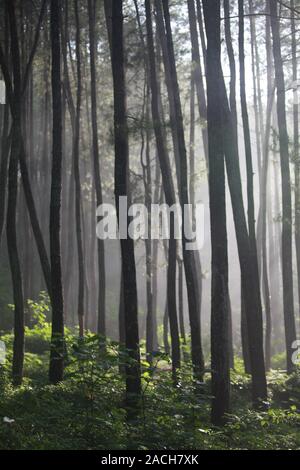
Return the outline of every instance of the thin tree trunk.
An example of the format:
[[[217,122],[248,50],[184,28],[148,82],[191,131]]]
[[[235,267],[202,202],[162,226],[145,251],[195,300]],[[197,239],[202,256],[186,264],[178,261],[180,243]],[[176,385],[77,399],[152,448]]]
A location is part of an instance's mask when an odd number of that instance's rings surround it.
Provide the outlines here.
[[[293,134],[294,146],[293,153],[294,151],[295,173],[295,239],[296,251],[297,273],[298,301],[298,309],[300,313],[300,166],[299,143],[299,116],[298,93],[298,74],[297,53],[296,30],[294,14],[292,10],[291,15],[292,50],[292,57],[293,79],[294,92],[293,115]],[[293,10],[295,4],[294,0],[291,0],[291,7]]]
[[[8,165],[10,148],[10,141],[11,136],[9,136],[9,107],[7,93],[4,107],[3,118],[3,123],[1,141],[1,153],[0,176],[0,248],[2,236],[5,217],[6,200],[7,182]],[[6,63],[8,62],[9,46],[9,32],[8,15],[5,9],[5,19],[4,42],[5,46],[4,51]]]
[[[8,198],[6,228],[8,253],[12,278],[14,305],[14,334],[13,355],[12,374],[14,386],[22,384],[24,354],[24,307],[22,277],[19,257],[17,237],[16,218],[18,191],[18,163],[21,150],[21,118],[22,114],[21,101],[21,83],[20,54],[14,3],[7,0],[5,4],[9,19],[10,33],[11,41],[14,45],[11,51],[12,57],[13,81],[13,96],[11,99],[11,104],[13,117],[12,130],[12,141],[9,165],[8,182]]]
[[[82,338],[84,334],[84,324],[83,320],[84,314],[84,297],[85,293],[84,284],[84,261],[83,248],[82,231],[81,208],[81,192],[80,169],[79,164],[80,130],[81,108],[82,87],[81,80],[81,54],[80,50],[81,46],[80,30],[78,4],[78,0],[74,0],[74,6],[76,30],[76,54],[77,76],[77,87],[76,110],[73,157],[74,159],[75,196],[75,207],[76,229],[77,252],[78,260],[78,287],[77,308],[77,312],[79,324],[79,337]]]
[[[262,255],[262,276],[264,303],[265,307],[266,325],[265,350],[266,370],[269,370],[271,366],[271,346],[272,324],[271,311],[270,290],[268,270],[267,249],[267,194],[268,180],[269,158],[269,149],[272,111],[274,100],[274,86],[272,82],[272,71],[271,48],[271,38],[270,19],[267,15],[266,20],[266,42],[268,94],[267,101],[266,117],[265,132],[263,144],[263,157],[261,173],[261,195],[260,210],[262,221],[261,241]]]
[[[236,69],[234,53],[232,42],[231,28],[230,23],[230,5],[229,0],[224,0],[224,18],[225,38],[228,57],[229,61],[230,71],[230,91],[229,96],[230,108],[235,128],[236,136],[235,134],[236,142],[238,142],[237,131],[237,124],[238,126],[237,117],[236,92]]]
[[[149,62],[149,67],[151,94],[151,101],[152,117],[158,156],[159,159],[166,202],[170,208],[176,203],[172,174],[164,136],[160,113],[160,108],[159,89],[157,80],[155,58],[153,34],[150,0],[145,0],[146,19],[147,31],[147,42]],[[177,244],[174,235],[174,218],[171,213],[170,220],[170,234],[168,254],[167,292],[167,307],[170,323],[172,354],[172,361],[173,375],[175,378],[176,370],[180,365],[180,351],[179,334],[176,304],[176,260]]]
[[[183,265],[182,260],[178,259],[178,312],[179,318],[180,332],[181,340],[184,346],[186,343],[185,327],[184,322],[184,311],[183,290]]]
[[[194,0],[187,0],[188,8],[189,19],[190,33],[192,49],[192,63],[194,79],[194,83],[196,88],[199,114],[199,117],[201,122],[202,136],[204,150],[204,154],[206,162],[208,169],[208,141],[206,121],[207,121],[207,116],[206,101],[204,87],[201,64],[200,55],[200,51],[198,37],[197,24],[195,6]]]
[[[240,74],[240,92],[242,115],[244,138],[244,143],[246,159],[247,179],[247,201],[248,205],[247,209],[248,217],[248,227],[250,247],[253,264],[253,268],[255,271],[254,276],[254,280],[256,284],[254,294],[258,296],[258,301],[260,304],[260,291],[259,274],[257,254],[255,222],[254,192],[253,187],[253,171],[252,154],[250,133],[247,103],[245,80],[244,36],[244,12],[243,1],[239,0],[238,7],[239,5],[239,52]]]
[[[96,47],[95,28],[96,6],[95,0],[88,0],[89,24],[90,63],[91,83],[91,108],[92,130],[94,177],[96,192],[96,199],[97,207],[101,205],[103,201],[102,192],[102,186],[100,170],[98,136],[97,104],[96,81]],[[104,244],[103,240],[98,239],[97,242],[98,268],[98,322],[97,331],[100,336],[105,336],[106,332],[105,317],[105,263]]]
[[[285,98],[285,86],[281,48],[279,22],[277,14],[277,4],[276,0],[270,0],[271,27],[273,39],[273,49],[277,95],[277,110],[279,133],[281,172],[282,206],[282,271],[284,312],[287,366],[287,372],[290,373],[294,370],[294,365],[292,361],[292,345],[296,338],[296,331],[294,313],[293,281],[292,258],[292,213],[291,190],[289,159],[289,145],[286,119]]]
[[[204,361],[201,340],[200,307],[198,296],[198,283],[196,273],[195,257],[193,252],[187,249],[187,240],[184,228],[184,224],[182,224],[182,240],[183,258],[187,288],[191,334],[191,351],[194,374],[196,378],[202,379],[204,368]],[[171,85],[174,103],[175,121],[180,160],[179,165],[180,170],[179,191],[181,208],[183,214],[189,203],[187,168],[187,158],[181,104],[177,75],[170,18],[169,9],[169,2],[167,0],[163,2],[163,7],[168,51],[171,75]],[[186,209],[185,216],[191,228],[191,214]]]
[[[51,283],[53,295],[51,296],[52,312],[52,328],[50,362],[49,375],[51,383],[56,384],[63,380],[64,360],[64,316],[63,295],[61,261],[60,229],[62,180],[62,109],[60,59],[60,0],[51,0],[51,14],[50,18],[51,34],[52,68],[52,98],[53,120],[52,136],[53,140],[52,145],[52,162],[51,185],[50,208],[50,249],[51,271]]]

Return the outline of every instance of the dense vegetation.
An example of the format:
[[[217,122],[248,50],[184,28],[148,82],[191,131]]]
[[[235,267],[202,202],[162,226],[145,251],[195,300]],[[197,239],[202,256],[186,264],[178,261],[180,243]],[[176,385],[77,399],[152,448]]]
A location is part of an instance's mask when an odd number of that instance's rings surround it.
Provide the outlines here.
[[[120,351],[118,343],[110,341],[105,352],[99,350],[100,337],[89,333],[82,342],[78,343],[78,332],[67,331],[67,356],[64,382],[58,386],[48,385],[47,376],[51,327],[48,321],[49,308],[45,300],[30,305],[33,321],[32,326],[26,330],[26,347],[24,371],[25,377],[23,385],[15,389],[10,382],[10,361],[1,367],[0,436],[0,449],[129,449],[294,449],[300,449],[300,375],[298,371],[289,377],[281,370],[271,370],[268,376],[269,394],[267,410],[259,412],[248,407],[251,397],[249,375],[245,374],[242,361],[236,358],[235,369],[231,374],[232,408],[229,413],[227,425],[223,428],[211,426],[210,421],[211,384],[208,371],[201,386],[196,388],[190,376],[188,358],[181,370],[177,386],[173,383],[169,358],[164,354],[158,354],[152,366],[146,360],[142,360],[142,399],[140,409],[129,425],[126,421],[124,402],[125,393],[123,377],[118,374],[118,368],[126,363],[126,350]],[[12,334],[6,334],[3,338],[8,346],[8,361],[11,357]],[[284,356],[273,357],[274,366],[280,368],[284,366]]]

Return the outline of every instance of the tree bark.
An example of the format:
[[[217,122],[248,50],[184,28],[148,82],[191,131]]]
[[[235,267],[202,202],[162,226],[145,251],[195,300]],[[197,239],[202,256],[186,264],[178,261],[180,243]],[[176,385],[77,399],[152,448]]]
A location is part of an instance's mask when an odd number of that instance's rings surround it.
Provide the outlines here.
[[[241,282],[245,307],[245,314],[247,321],[247,325],[249,340],[249,352],[251,364],[252,384],[252,393],[254,405],[257,406],[264,402],[267,396],[267,390],[265,370],[263,350],[263,334],[262,311],[260,297],[257,268],[253,258],[253,251],[251,247],[244,208],[239,161],[238,149],[234,142],[236,142],[234,121],[229,107],[224,79],[221,64],[219,64],[219,72],[222,78],[221,91],[221,110],[223,117],[223,138],[226,166],[228,180],[235,227],[241,272]]]
[[[184,224],[182,224],[182,248],[187,288],[191,334],[191,349],[193,369],[195,378],[202,380],[204,368],[204,361],[201,340],[200,307],[198,296],[198,283],[196,273],[196,266],[194,253],[187,249],[187,240],[184,228]],[[164,18],[165,22],[167,45],[170,65],[171,77],[171,86],[174,103],[176,134],[177,133],[179,155],[180,159],[179,166],[180,170],[179,189],[179,196],[182,213],[184,213],[184,209],[189,203],[187,168],[187,157],[184,132],[182,110],[177,75],[172,34],[169,10],[169,2],[166,0],[163,4]],[[189,211],[185,211],[185,216],[188,220],[189,225],[191,226],[191,215]]]
[[[96,77],[96,47],[95,28],[96,6],[95,0],[88,0],[89,26],[90,61],[91,85],[91,108],[92,130],[93,153],[94,179],[96,191],[96,199],[97,207],[102,204],[103,200],[102,191],[102,185],[99,158],[98,131],[97,108]],[[104,244],[103,240],[97,239],[98,271],[98,322],[97,331],[100,336],[105,336],[106,332],[105,311],[105,293],[106,289],[105,270],[105,263]]]
[[[76,229],[77,252],[78,260],[78,287],[77,308],[77,312],[79,324],[79,337],[82,338],[84,334],[84,324],[83,320],[84,316],[84,298],[85,294],[84,283],[84,263],[83,246],[82,231],[81,208],[81,184],[79,160],[80,134],[81,104],[82,99],[81,60],[81,54],[80,50],[81,46],[79,17],[78,4],[78,0],[74,0],[74,6],[76,30],[76,51],[77,85],[76,108],[73,157],[75,185],[75,207]]]
[[[299,116],[298,93],[298,75],[297,52],[296,30],[294,14],[292,10],[291,15],[291,26],[292,48],[292,61],[293,77],[292,75],[294,90],[293,117],[293,141],[294,139],[293,147],[295,167],[295,239],[296,251],[297,273],[298,303],[299,307],[298,308],[300,313],[300,166],[299,143]],[[295,5],[294,0],[291,0],[291,8],[293,9]]]
[[[164,136],[160,113],[160,108],[159,89],[157,80],[153,34],[151,11],[150,0],[145,0],[147,35],[147,42],[149,62],[149,70],[151,94],[151,100],[152,118],[156,142],[158,156],[160,164],[163,185],[166,202],[170,208],[176,203],[175,193],[169,157]],[[171,337],[173,377],[176,375],[176,370],[180,365],[180,351],[179,332],[177,316],[176,299],[176,266],[177,244],[174,235],[174,218],[171,213],[170,222],[170,235],[168,253],[167,292],[167,311],[169,316]]]
[[[291,190],[289,159],[289,145],[286,119],[285,98],[285,87],[281,47],[279,23],[276,0],[270,0],[271,27],[273,39],[273,49],[275,72],[277,95],[277,112],[279,132],[279,136],[282,190],[282,272],[283,294],[285,332],[287,363],[287,372],[290,373],[294,370],[294,365],[292,361],[292,345],[296,338],[296,331],[294,313],[293,281],[292,258],[292,213]]]
[[[61,85],[61,74],[60,69],[61,65],[60,52],[60,11],[61,5],[60,0],[51,0],[51,14],[50,18],[51,36],[52,70],[51,74],[52,78],[52,108],[53,112],[52,143],[52,161],[51,184],[50,209],[50,249],[51,271],[51,283],[53,295],[51,296],[52,312],[52,330],[50,360],[49,377],[51,383],[56,384],[63,380],[64,360],[64,311],[61,260],[61,246],[60,242],[61,222],[61,203],[62,181],[62,108]]]
[[[207,91],[208,113],[209,170],[209,185],[211,232],[212,261],[211,268],[211,357],[212,379],[212,396],[213,394],[211,417],[214,425],[224,424],[226,414],[229,410],[230,381],[229,366],[228,315],[228,267],[225,188],[225,171],[222,129],[223,125],[219,107],[221,100],[220,49],[220,0],[203,0],[203,7],[207,38]]]
[[[129,156],[128,131],[126,112],[126,93],[124,59],[123,18],[123,0],[114,0],[112,7],[112,63],[114,98],[114,120],[115,142],[115,195],[117,212],[119,216],[119,198],[128,195],[128,178]],[[126,397],[128,406],[136,406],[139,397],[141,393],[140,361],[138,319],[136,272],[133,240],[128,237],[125,239],[121,239],[121,251],[124,294],[125,318],[125,344],[131,359],[126,365]],[[127,236],[128,232],[129,218],[127,213]]]

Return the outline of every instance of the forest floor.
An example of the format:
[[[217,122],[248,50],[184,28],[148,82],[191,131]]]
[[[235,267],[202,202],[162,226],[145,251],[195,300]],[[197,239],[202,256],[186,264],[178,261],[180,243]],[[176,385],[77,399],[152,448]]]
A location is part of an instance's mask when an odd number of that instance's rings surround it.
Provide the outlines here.
[[[99,338],[90,335],[79,348],[77,338],[69,332],[67,336],[68,352],[65,381],[56,387],[47,383],[48,371],[50,324],[42,320],[30,329],[26,327],[26,351],[23,386],[15,388],[11,385],[10,378],[12,335],[7,333],[1,336],[7,346],[7,360],[0,368],[0,449],[33,449],[37,450],[72,449],[146,449],[300,449],[300,374],[296,373],[288,378],[283,372],[273,370],[268,374],[269,390],[269,410],[262,412],[254,411],[251,407],[249,378],[243,373],[240,359],[236,359],[236,370],[231,373],[232,391],[232,409],[226,426],[218,428],[210,425],[210,412],[209,373],[206,382],[201,385],[201,391],[196,393],[190,374],[190,365],[184,365],[175,388],[164,358],[159,356],[152,369],[146,361],[142,362],[143,393],[140,411],[130,426],[126,424],[124,405],[124,381],[119,372],[119,356],[117,343],[109,342],[106,351],[99,351]]]

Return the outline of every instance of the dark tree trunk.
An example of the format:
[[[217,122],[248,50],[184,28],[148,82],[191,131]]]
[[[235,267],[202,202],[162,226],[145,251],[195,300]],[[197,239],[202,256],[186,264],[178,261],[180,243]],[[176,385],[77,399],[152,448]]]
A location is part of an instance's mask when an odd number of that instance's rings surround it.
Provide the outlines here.
[[[195,5],[194,0],[187,0],[188,8],[190,31],[191,42],[192,48],[192,63],[194,79],[194,83],[196,88],[199,114],[199,117],[201,122],[202,134],[203,145],[204,149],[204,154],[207,166],[208,168],[208,140],[206,123],[207,117],[206,101],[204,87],[201,64],[199,43],[198,39],[197,22],[196,16]]]
[[[152,117],[158,155],[161,171],[166,203],[170,207],[176,203],[175,193],[169,157],[164,136],[160,113],[160,108],[159,89],[157,80],[153,34],[150,0],[145,0],[146,19],[147,31],[147,40],[149,63],[149,68],[151,95],[151,101]],[[174,217],[170,216],[170,234],[168,254],[167,291],[167,307],[170,323],[171,340],[172,350],[172,359],[173,375],[176,375],[176,370],[180,365],[180,347],[176,303],[176,260],[177,244],[174,235]]]
[[[253,186],[253,171],[252,154],[250,133],[247,103],[245,80],[244,34],[244,14],[243,1],[239,0],[238,4],[239,10],[239,53],[240,75],[240,95],[242,112],[242,116],[244,139],[244,143],[246,159],[247,181],[247,202],[248,224],[249,240],[254,273],[253,280],[256,282],[254,294],[258,296],[258,303],[261,303],[260,296],[260,289],[259,276],[256,241],[255,220],[254,193]],[[245,295],[244,290],[241,295]],[[247,320],[245,325],[247,328]]]
[[[187,288],[191,334],[191,347],[192,361],[194,372],[196,378],[202,379],[204,368],[204,361],[201,340],[200,307],[198,296],[198,282],[196,274],[197,273],[194,253],[186,248],[188,243],[184,229],[184,224],[182,224],[182,240],[183,258]],[[171,75],[171,86],[174,103],[176,134],[177,133],[179,155],[180,159],[179,164],[179,172],[180,176],[179,183],[179,198],[183,214],[184,212],[184,206],[189,204],[187,169],[187,158],[181,104],[177,75],[170,18],[169,9],[169,2],[167,0],[163,2],[163,7],[168,51]],[[187,210],[185,215],[190,226],[192,221],[191,216]]]
[[[102,186],[100,170],[98,136],[97,104],[96,81],[96,45],[95,28],[96,6],[95,0],[88,0],[89,24],[90,63],[91,79],[91,108],[92,130],[93,152],[94,178],[96,193],[96,199],[97,207],[102,204],[103,200],[102,193]],[[104,244],[103,240],[98,239],[97,242],[98,268],[98,322],[97,331],[100,336],[105,336],[106,332],[105,319],[105,265]]]
[[[196,0],[197,12],[197,18],[200,35],[202,53],[205,71],[206,71],[206,57],[207,53],[206,48],[206,40],[204,30],[203,18],[202,11],[201,2],[200,0]]]
[[[22,137],[21,122],[22,111],[21,102],[21,83],[20,54],[14,3],[7,0],[6,4],[9,20],[11,43],[15,44],[11,50],[12,58],[13,80],[13,95],[10,102],[13,117],[12,130],[12,140],[9,165],[8,182],[8,198],[6,228],[8,253],[12,278],[14,305],[14,333],[13,356],[12,373],[14,385],[20,385],[22,381],[24,356],[24,307],[22,279],[17,240],[16,215],[18,191],[18,163],[21,150],[21,141]]]
[[[18,156],[21,149],[19,145],[20,141],[21,123],[16,119],[13,124],[12,142],[9,167],[8,182],[8,194],[7,217],[6,225],[7,237],[7,244],[11,271],[13,287],[14,309],[14,333],[13,356],[13,361],[12,372],[14,385],[20,385],[22,381],[24,356],[24,308],[23,293],[21,269],[20,265],[16,229],[16,216],[18,185]]]
[[[41,9],[36,29],[33,43],[22,81],[20,71],[20,78],[19,91],[12,86],[8,69],[1,46],[0,48],[0,62],[7,89],[7,96],[13,119],[20,120],[20,131],[16,134],[20,141],[18,144],[20,148],[18,155],[25,198],[30,218],[31,224],[37,247],[45,280],[50,295],[51,297],[50,272],[50,266],[41,230],[38,219],[30,182],[26,159],[26,150],[21,128],[22,108],[22,104],[33,60],[36,50],[38,42],[40,29],[44,15],[46,2],[44,0]],[[8,8],[10,20],[13,16],[14,27],[11,31],[11,42],[14,35],[14,46],[12,49],[12,54],[13,70],[15,67],[21,70],[21,61],[19,47],[19,41],[14,8],[14,4],[11,4]],[[16,92],[18,96],[15,96]]]
[[[265,401],[267,395],[263,348],[263,335],[262,312],[260,297],[257,267],[257,263],[254,262],[248,232],[244,208],[241,181],[241,177],[238,162],[238,152],[235,145],[231,145],[235,140],[234,127],[229,109],[224,81],[222,82],[222,111],[224,115],[224,145],[227,173],[231,197],[240,264],[241,272],[243,296],[245,307],[245,312],[249,341],[252,381],[252,385],[253,401],[256,406],[261,400]]]
[[[145,240],[146,264],[146,284],[147,306],[146,335],[146,350],[148,354],[148,359],[151,363],[154,349],[154,333],[153,310],[152,274],[152,246],[151,241],[149,238]],[[152,185],[150,151],[150,131],[149,124],[150,120],[149,97],[149,89],[147,90],[146,105],[146,127],[147,125],[146,135],[145,164],[143,161],[143,154],[142,157],[142,162],[144,178],[145,194],[145,203],[148,213],[148,230],[151,234],[152,221],[151,220],[151,211],[152,193],[151,189]]]
[[[84,333],[84,324],[83,320],[84,314],[84,297],[85,293],[84,284],[84,263],[83,246],[82,231],[81,208],[81,184],[79,158],[80,144],[80,131],[81,109],[82,94],[81,73],[81,54],[80,50],[81,46],[80,30],[78,4],[78,0],[74,0],[74,6],[76,30],[76,54],[77,76],[77,86],[76,109],[73,156],[75,187],[75,207],[76,229],[77,252],[78,260],[78,287],[77,308],[77,312],[79,324],[79,337],[83,337]]]
[[[182,260],[178,259],[178,313],[179,317],[180,333],[181,340],[184,346],[186,343],[185,327],[184,322],[184,310],[183,289],[183,265]]]
[[[262,315],[257,268],[252,255],[253,251],[250,242],[244,208],[239,161],[238,149],[236,145],[236,135],[234,121],[229,107],[222,69],[219,64],[222,80],[221,107],[221,111],[223,115],[223,139],[227,174],[231,198],[240,264],[241,272],[241,282],[242,286],[249,341],[249,352],[251,363],[252,385],[253,402],[256,406],[266,399],[267,395],[267,391],[265,370],[263,348],[263,330]]]
[[[117,213],[119,213],[119,198],[128,195],[128,179],[129,157],[128,132],[126,112],[126,93],[124,60],[123,17],[123,0],[114,0],[112,7],[112,63],[114,94],[114,120],[115,142],[115,194]],[[137,291],[136,280],[136,272],[133,240],[129,237],[125,239],[121,239],[121,249],[122,267],[124,291],[125,323],[125,344],[130,356],[130,361],[126,365],[126,385],[127,405],[131,404],[136,405],[137,399],[141,392],[140,361],[138,321]],[[127,229],[129,224],[129,218],[127,214]]]
[[[292,52],[292,57],[293,79],[294,92],[293,115],[293,134],[294,146],[295,178],[295,241],[296,249],[297,271],[298,303],[298,308],[300,313],[300,166],[299,143],[299,116],[298,93],[298,80],[297,47],[296,35],[295,16],[294,10],[291,13]],[[294,0],[291,0],[291,8],[293,9],[295,5]]]
[[[11,136],[9,136],[9,117],[10,119],[9,110],[8,97],[6,93],[4,109],[3,116],[3,123],[1,139],[1,152],[0,175],[0,248],[4,224],[5,216],[6,201],[7,181],[7,176],[8,164],[10,148]],[[8,64],[9,44],[9,31],[8,16],[5,10],[5,16],[4,42],[5,46],[4,50],[5,60]]]
[[[163,338],[164,348],[165,354],[169,355],[170,354],[169,335],[168,337],[169,329],[169,319],[167,301],[166,303],[165,310],[163,318]]]
[[[154,346],[154,350],[157,351],[159,346],[158,344],[158,340],[157,321],[158,323],[157,315],[158,311],[157,310],[158,304],[157,300],[158,294],[158,276],[159,244],[159,240],[153,240],[152,247],[152,303],[153,313],[154,335],[153,342]],[[154,180],[155,187],[154,191],[153,200],[154,204],[159,204],[160,184],[160,170],[159,161],[156,155],[156,159],[155,182]]]
[[[265,131],[263,144],[261,178],[260,210],[262,222],[261,239],[262,269],[262,280],[266,322],[265,345],[265,352],[266,370],[269,370],[271,366],[271,342],[272,328],[271,307],[270,290],[268,270],[267,249],[267,194],[268,180],[269,158],[269,151],[271,124],[272,111],[274,100],[274,87],[272,81],[271,39],[270,19],[267,15],[266,20],[266,43],[268,90],[266,116]]]
[[[62,108],[61,85],[61,74],[60,69],[61,65],[60,52],[60,11],[61,5],[60,0],[51,0],[51,15],[50,19],[51,33],[52,73],[52,101],[53,119],[52,136],[53,140],[52,145],[52,162],[51,185],[50,208],[50,249],[52,297],[51,295],[52,313],[52,330],[50,360],[49,377],[51,383],[56,384],[63,380],[64,358],[64,311],[61,260],[61,245],[60,241],[61,225],[61,203],[62,181]]]
[[[236,133],[236,142],[237,140],[237,116],[236,93],[236,69],[234,53],[232,42],[231,28],[230,23],[230,4],[229,0],[224,0],[224,15],[225,21],[224,19],[225,36],[227,52],[229,61],[230,71],[230,91],[229,95],[230,109],[231,111]]]
[[[203,0],[203,7],[207,38],[207,89],[208,111],[209,171],[210,217],[211,222],[212,270],[211,293],[211,352],[212,386],[213,399],[212,404],[212,422],[216,425],[224,424],[225,414],[229,411],[230,389],[228,324],[228,267],[225,190],[225,172],[222,127],[222,118],[219,107],[221,100],[220,48],[220,0]]]
[[[277,115],[278,119],[279,135],[282,190],[282,268],[284,315],[287,362],[287,372],[290,373],[294,370],[294,365],[292,362],[292,345],[296,338],[296,331],[294,313],[293,281],[292,258],[292,213],[291,190],[289,159],[289,147],[286,118],[285,99],[285,86],[281,48],[279,23],[276,0],[270,0],[271,27],[273,39],[273,49],[275,72],[277,95]]]

